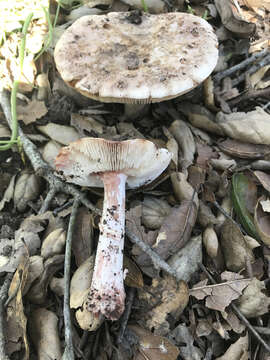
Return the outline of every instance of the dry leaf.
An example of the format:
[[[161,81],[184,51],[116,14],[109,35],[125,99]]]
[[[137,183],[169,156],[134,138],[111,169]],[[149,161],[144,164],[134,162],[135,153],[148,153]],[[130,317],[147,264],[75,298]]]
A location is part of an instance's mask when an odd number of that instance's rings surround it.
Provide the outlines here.
[[[38,359],[42,360],[48,359],[61,360],[62,353],[61,346],[58,329],[58,318],[55,313],[44,308],[39,308],[32,311],[30,316],[29,323],[29,331],[30,335],[35,347],[38,354]]]
[[[169,258],[168,263],[175,271],[177,276],[177,279],[186,281],[186,282],[190,281],[191,275],[199,269],[199,265],[202,261],[202,236],[198,235],[191,238],[187,244],[175,254]]]
[[[146,198],[145,196],[142,206],[142,222],[145,227],[152,229],[159,229],[162,224],[163,224],[164,220],[169,214],[171,210],[171,206],[165,200],[154,197],[147,196]]]
[[[219,14],[221,18],[222,24],[230,31],[237,35],[238,37],[243,38],[248,38],[255,33],[256,28],[255,24],[247,22],[239,17],[239,14],[236,14],[236,11],[234,11],[234,6],[232,2],[221,0],[215,0],[215,5]]]
[[[171,343],[168,339],[157,335],[153,335],[151,332],[144,329],[136,325],[129,325],[127,330],[131,330],[137,336],[138,340],[137,349],[138,349],[133,359],[136,360],[176,360],[178,356],[179,352],[178,348]]]
[[[232,344],[223,356],[217,358],[217,360],[248,360],[249,358],[249,354],[248,350],[249,346],[248,333],[244,336],[239,338],[236,342]]]
[[[29,256],[27,253],[19,265],[13,277],[9,290],[9,298],[13,298],[9,304],[7,311],[8,317],[7,322],[11,317],[15,317],[17,325],[20,330],[20,335],[23,339],[25,351],[23,359],[28,360],[29,358],[29,348],[26,329],[27,323],[27,319],[24,313],[24,307],[23,303],[22,298],[23,291],[26,283],[28,273],[29,263]]]
[[[244,268],[245,268],[247,260],[253,263],[254,259],[254,256],[251,249],[248,246],[243,235],[238,226],[234,224],[231,220],[227,219],[223,225],[221,229],[221,235],[220,244],[222,248],[224,255],[226,266],[228,270],[235,271],[239,271]]]
[[[123,268],[128,270],[127,274],[125,278],[125,284],[130,287],[141,288],[144,286],[144,283],[142,274],[135,262],[134,262],[128,257],[124,255],[123,264]]]
[[[239,140],[242,142],[249,142],[255,144],[261,144],[270,145],[270,115],[260,107],[258,107],[254,110],[246,113],[244,112],[235,112],[230,114],[226,114],[219,112],[216,117],[216,121],[223,130],[225,134],[233,139]]]
[[[53,140],[54,140],[63,145],[67,145],[71,142],[75,141],[79,139],[79,135],[75,129],[73,127],[69,126],[61,125],[54,123],[48,123],[47,125],[43,126],[37,126],[38,130],[45,134],[46,135]]]
[[[4,207],[6,203],[10,202],[13,198],[14,191],[15,185],[16,175],[14,175],[11,179],[2,199],[0,202],[0,211],[3,210]]]
[[[263,291],[265,291],[265,286],[263,281],[259,281],[258,279],[254,278],[250,283],[246,289],[244,290],[243,294],[237,301],[238,306],[240,311],[248,318],[257,317],[262,315],[268,313],[270,304],[270,298],[265,295]]]
[[[186,200],[181,202],[181,205],[172,209],[170,214],[166,217],[162,226],[161,227],[157,237],[154,244],[152,245],[152,249],[160,256],[164,259],[167,259],[170,255],[174,254],[182,248],[189,241],[191,232],[196,221],[197,216],[197,212],[198,206],[194,202]],[[149,266],[149,258],[147,254],[141,254],[135,261],[140,265]]]
[[[75,260],[78,267],[88,258],[89,258],[92,253],[93,231],[94,233],[93,226],[93,218],[89,210],[84,207],[80,207],[78,210],[78,215],[76,216],[75,225],[76,230],[73,235],[72,247],[72,251],[75,257]]]
[[[266,145],[255,144],[247,143],[242,143],[242,142],[230,139],[225,140],[218,143],[218,147],[224,152],[235,157],[237,157],[245,159],[258,159],[263,158],[270,153],[270,147]]]
[[[263,209],[262,202],[266,200],[266,198],[265,197],[261,197],[258,201],[255,209],[255,213],[254,222],[257,230],[263,243],[269,246],[270,246],[270,214]]]
[[[240,297],[242,293],[243,289],[247,287],[251,280],[249,279],[240,279],[238,280],[228,281],[224,283],[212,285],[206,285],[207,281],[204,280],[196,285],[188,292],[199,300],[206,299],[206,303],[205,304],[208,308],[216,310],[223,312],[227,306],[229,306],[232,301]]]
[[[46,259],[55,255],[63,253],[66,241],[66,233],[63,228],[58,228],[53,231],[43,240],[41,250],[41,256],[45,259]]]
[[[264,188],[266,190],[269,192],[270,192],[270,175],[261,171],[258,170],[253,172],[256,177],[260,182],[261,184]]]
[[[138,290],[138,297],[140,301],[140,304],[143,308],[138,314],[140,322],[145,326],[156,334],[164,335],[168,333],[170,325],[167,320],[168,314],[171,314],[176,321],[186,306],[189,298],[187,284],[183,281],[176,281],[172,276],[167,276],[162,279],[153,279],[152,286],[148,287],[146,292],[143,288]],[[151,311],[146,310],[151,308]]]
[[[186,360],[202,360],[204,357],[200,349],[197,347],[193,345],[194,341],[194,336],[192,333],[191,329],[189,328],[184,324],[179,324],[169,335],[169,339],[170,339],[179,347],[181,356],[181,359]]]
[[[28,104],[24,105],[18,105],[17,108],[18,116],[18,120],[23,120],[24,124],[26,125],[30,124],[34,122],[42,117],[47,114],[48,110],[44,102],[45,101],[41,101],[33,99],[35,100],[31,100]]]

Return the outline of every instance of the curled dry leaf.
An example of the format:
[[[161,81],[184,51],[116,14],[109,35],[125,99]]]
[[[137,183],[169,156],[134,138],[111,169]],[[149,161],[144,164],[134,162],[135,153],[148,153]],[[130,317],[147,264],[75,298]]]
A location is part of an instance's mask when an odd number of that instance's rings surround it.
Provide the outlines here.
[[[123,263],[123,269],[127,269],[127,274],[124,280],[125,284],[130,287],[141,288],[144,286],[144,283],[142,274],[136,263],[126,256],[124,256]]]
[[[256,177],[264,188],[266,190],[269,192],[270,192],[270,175],[262,171],[261,171],[258,170],[253,172]]]
[[[64,296],[65,284],[65,280],[66,279],[62,278],[53,277],[50,282],[50,288],[56,295],[60,297]]]
[[[201,360],[203,359],[203,355],[200,349],[197,347],[193,345],[194,341],[194,336],[190,328],[189,328],[184,324],[179,324],[169,335],[169,339],[173,341],[173,343],[177,345],[180,350],[182,360]]]
[[[159,229],[160,227],[163,223],[165,219],[169,214],[171,210],[171,206],[165,200],[154,197],[147,196],[146,198],[145,196],[142,206],[142,222],[147,228],[154,229]]]
[[[13,199],[14,190],[15,186],[16,176],[15,174],[11,179],[8,186],[5,191],[3,197],[0,202],[0,211],[4,208],[5,204],[9,202]]]
[[[270,145],[270,126],[269,128],[270,115],[261,108],[257,107],[254,111],[246,112],[236,112],[229,114],[227,114],[220,112],[216,115],[216,120],[218,124],[223,130],[226,135],[233,139],[239,140],[242,142],[249,142],[255,144],[261,144]]]
[[[36,278],[35,284],[34,284],[30,289],[27,294],[27,298],[33,303],[38,304],[42,304],[45,302],[47,294],[47,287],[55,273],[60,270],[63,266],[64,260],[64,255],[56,255],[44,261],[44,270],[37,280]]]
[[[58,318],[55,313],[44,308],[39,308],[32,311],[29,320],[29,333],[38,354],[38,359],[41,360],[49,360],[47,359],[61,360],[62,355],[61,346],[58,330]]]
[[[217,218],[216,218],[211,209],[208,205],[207,205],[201,200],[200,199],[198,214],[198,220],[200,224],[203,228],[217,224],[218,222]]]
[[[186,281],[187,283],[190,279],[192,274],[199,269],[199,263],[202,262],[202,236],[198,235],[191,238],[187,244],[175,254],[169,258],[168,263],[175,271],[177,276],[177,279]]]
[[[36,199],[38,196],[41,190],[41,186],[42,182],[40,177],[34,174],[24,173],[19,176],[16,181],[13,198],[15,206],[18,210],[18,211],[23,212],[26,208],[29,202]]]
[[[29,265],[29,256],[30,255],[26,254],[20,263],[14,275],[9,288],[8,295],[12,299],[8,305],[7,312],[7,323],[11,318],[16,319],[17,326],[20,330],[20,340],[22,337],[24,344],[24,360],[28,360],[29,356],[29,347],[28,343],[26,330],[27,324],[27,319],[24,313],[24,307],[22,298],[23,296],[23,292],[26,282],[28,273]],[[13,323],[15,322],[11,320],[11,323],[15,324]],[[19,341],[19,339],[16,340]]]
[[[212,285],[206,285],[208,280],[204,280],[195,285],[189,292],[192,296],[196,297],[199,300],[206,299],[205,305],[209,308],[223,312],[227,306],[229,306],[232,301],[240,297],[242,293],[243,289],[247,287],[251,280],[249,279],[236,279],[228,282]]]
[[[219,243],[218,240],[217,235],[213,227],[214,226],[209,226],[204,230],[203,235],[203,243],[205,247],[207,253],[211,258],[215,258],[217,256],[219,247]]]
[[[83,303],[87,296],[91,283],[94,266],[95,257],[92,255],[83,262],[77,269],[73,275],[71,280],[70,289],[70,307],[76,309],[80,307]]]
[[[27,105],[18,105],[17,108],[18,116],[18,120],[23,120],[24,124],[26,125],[30,124],[34,122],[42,117],[47,114],[48,110],[44,102],[45,101],[40,101],[35,99],[30,101]]]
[[[256,24],[250,23],[240,18],[239,14],[236,13],[236,10],[232,2],[225,2],[222,0],[215,0],[215,5],[219,14],[221,18],[222,23],[226,28],[227,29],[237,35],[238,37],[243,38],[248,38],[255,33],[256,28]]]
[[[228,219],[225,222],[221,228],[221,239],[220,244],[222,248],[224,256],[227,269],[234,271],[239,271],[246,267],[246,261],[254,262],[254,256],[251,249],[249,248],[241,231],[237,225],[236,225]]]
[[[66,145],[70,143],[79,139],[79,135],[75,129],[73,127],[69,126],[61,125],[54,123],[48,123],[47,125],[43,126],[39,126],[37,127],[39,131],[46,135],[51,139],[56,141],[61,144]]]
[[[145,360],[143,359],[152,360],[176,360],[178,356],[179,352],[178,348],[174,345],[166,338],[153,334],[149,331],[142,328],[137,325],[129,325],[127,330],[131,330],[138,337],[137,352],[134,357],[134,360]]]
[[[255,216],[254,221],[255,219],[255,225],[258,232],[263,243],[269,246],[270,246],[270,216],[269,212],[263,210],[263,203],[266,199],[267,198],[263,196],[258,200],[255,211]]]
[[[66,233],[63,228],[58,228],[51,232],[43,241],[41,249],[41,256],[45,259],[46,259],[55,255],[63,253],[65,245],[66,239]]]
[[[181,102],[181,107],[178,109],[182,112],[187,116],[190,123],[195,127],[197,127],[204,130],[208,132],[211,132],[220,135],[224,135],[224,132],[219,124],[217,124],[215,120],[215,116],[206,108],[199,105],[193,104],[186,102]]]
[[[249,344],[248,333],[244,336],[239,338],[236,342],[232,344],[223,356],[217,358],[217,360],[229,360],[227,359],[234,360],[248,360],[249,358],[249,354],[248,347],[249,349]]]
[[[180,203],[185,200],[189,200],[194,202],[198,208],[199,204],[198,197],[197,193],[187,180],[187,176],[183,173],[179,172],[175,172],[171,174],[171,180],[174,192],[176,196]]]
[[[179,159],[182,166],[185,169],[190,165],[193,163],[194,157],[196,150],[196,146],[193,135],[190,129],[186,123],[184,121],[180,120],[175,120],[170,127],[169,130],[171,132],[178,143],[179,146],[182,151],[181,152],[182,154]]]
[[[176,321],[187,305],[189,297],[188,292],[188,287],[184,281],[176,281],[172,276],[167,276],[162,279],[153,279],[152,286],[148,288],[149,292],[147,292],[143,289],[138,289],[138,297],[143,307],[143,309],[138,313],[140,322],[145,326],[156,334],[164,335],[168,333],[170,325],[167,319],[168,314],[172,315]],[[150,311],[146,311],[146,309],[151,309]]]
[[[73,253],[75,257],[75,260],[78,267],[88,258],[91,256],[92,252],[93,232],[94,232],[93,227],[93,219],[92,215],[89,210],[84,207],[80,207],[78,210],[78,214],[75,221],[75,225],[76,231],[73,235],[72,248]]]
[[[42,155],[44,160],[53,168],[55,167],[55,159],[59,152],[61,148],[61,145],[55,141],[51,140],[52,141],[48,141],[42,150]]]
[[[0,242],[0,273],[7,272],[14,272],[17,268],[18,265],[22,260],[28,253],[27,248],[22,240],[17,240],[5,238],[3,238]]]
[[[248,318],[257,317],[269,312],[270,298],[264,294],[265,288],[264,282],[254,278],[250,283],[246,289],[244,290],[243,294],[237,301],[238,306],[240,311]]]
[[[165,219],[163,224],[160,229],[153,245],[152,244],[152,249],[160,256],[164,259],[167,259],[170,255],[174,254],[182,248],[189,241],[191,232],[196,221],[197,215],[197,211],[198,207],[196,202],[191,200],[183,200],[180,206],[173,208],[170,213]],[[140,265],[147,266],[151,263],[147,254],[143,253],[136,258],[136,262]]]
[[[92,278],[94,267],[95,258],[93,254],[81,264],[75,272],[71,280],[70,291],[70,307],[76,309],[75,316],[77,320],[80,327],[84,330],[90,331],[94,331],[99,328],[103,321],[103,316],[96,316],[91,312],[88,309],[85,303],[87,300],[87,296],[89,292],[91,285]]]
[[[226,139],[226,140],[219,142],[218,141],[218,146],[223,152],[232,156],[244,159],[258,159],[263,158],[270,153],[270,147],[266,145],[254,144],[249,143],[245,143],[230,139]]]
[[[27,293],[30,288],[32,284],[36,279],[40,277],[44,269],[43,260],[44,259],[40,256],[36,255],[35,256],[31,256],[29,259],[29,266],[27,278],[24,288],[23,293],[24,296]]]

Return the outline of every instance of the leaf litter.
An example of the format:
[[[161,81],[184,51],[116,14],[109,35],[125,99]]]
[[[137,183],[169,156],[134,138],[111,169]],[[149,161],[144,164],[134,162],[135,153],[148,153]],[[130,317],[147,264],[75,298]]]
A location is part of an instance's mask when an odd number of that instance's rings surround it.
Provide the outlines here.
[[[269,208],[270,171],[269,152],[269,34],[269,1],[189,1],[179,1],[174,4],[144,0],[149,12],[186,11],[205,18],[215,26],[220,48],[219,62],[212,76],[204,85],[179,98],[145,107],[134,113],[132,122],[125,119],[124,107],[120,104],[103,104],[86,98],[66,86],[57,74],[51,57],[56,37],[37,61],[32,61],[51,35],[44,11],[37,2],[18,2],[14,8],[3,2],[5,22],[0,31],[0,70],[3,86],[10,91],[19,63],[17,50],[20,40],[19,31],[30,10],[35,12],[28,36],[22,80],[19,87],[17,112],[20,125],[36,147],[30,156],[23,136],[11,151],[1,152],[1,178],[5,178],[0,190],[0,269],[3,281],[6,273],[14,273],[9,292],[10,297],[6,313],[0,315],[7,320],[6,347],[2,349],[10,358],[37,359],[44,355],[57,359],[63,356],[64,330],[61,325],[63,306],[66,234],[70,236],[68,228],[74,191],[49,181],[46,174],[51,174],[38,159],[37,148],[51,167],[61,146],[82,137],[89,136],[117,140],[136,138],[148,138],[173,152],[173,161],[166,173],[158,182],[127,193],[126,230],[155,252],[157,258],[126,238],[124,268],[127,269],[125,283],[127,290],[126,311],[117,325],[96,317],[86,308],[84,301],[91,282],[90,258],[94,258],[98,235],[99,208],[103,193],[95,189],[79,189],[81,198],[88,197],[92,204],[87,210],[84,201],[78,212],[73,238],[71,268],[71,315],[73,338],[76,349],[74,358],[157,360],[196,359],[244,360],[258,352],[258,358],[266,359],[268,350],[264,333],[269,321],[270,227]],[[141,1],[89,1],[75,10],[71,1],[60,1],[60,16],[52,34],[63,33],[68,21],[87,13],[100,14],[104,11],[127,11],[143,7]],[[8,139],[3,105],[0,120],[4,128],[1,140]],[[54,19],[56,8],[44,1],[45,8]],[[86,262],[86,274],[76,280],[76,274]],[[238,319],[235,307],[249,320]],[[120,329],[125,329],[119,343]],[[39,181],[44,176],[48,182]]]

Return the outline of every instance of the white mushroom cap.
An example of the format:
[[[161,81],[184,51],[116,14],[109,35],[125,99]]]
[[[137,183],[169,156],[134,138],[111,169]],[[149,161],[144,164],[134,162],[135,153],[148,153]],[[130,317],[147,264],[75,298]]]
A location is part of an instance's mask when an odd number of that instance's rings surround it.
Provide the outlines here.
[[[63,79],[71,86],[84,95],[105,102],[144,103],[157,102],[176,97],[189,91],[202,82],[213,71],[218,59],[217,39],[210,24],[202,18],[186,13],[170,13],[155,15],[136,12],[113,12],[106,15],[95,15],[85,16],[79,19],[70,26],[61,37],[55,48],[55,57],[56,65]]]
[[[134,188],[149,183],[159,176],[167,167],[171,159],[171,153],[166,149],[158,149],[155,144],[150,141],[140,139],[121,141],[111,141],[99,138],[83,138],[71,143],[68,147],[63,147],[56,159],[56,169],[60,175],[67,181],[83,186],[103,187],[103,183],[99,175],[104,172],[115,172],[124,173],[127,177],[127,187]]]

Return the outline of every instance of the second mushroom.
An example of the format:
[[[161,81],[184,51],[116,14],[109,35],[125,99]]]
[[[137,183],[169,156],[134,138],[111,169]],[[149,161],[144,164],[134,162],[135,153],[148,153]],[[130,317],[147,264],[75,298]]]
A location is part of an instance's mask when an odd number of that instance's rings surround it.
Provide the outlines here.
[[[125,224],[125,188],[135,188],[150,183],[166,169],[171,159],[171,153],[166,149],[158,149],[155,144],[149,141],[140,139],[121,141],[112,141],[95,138],[83,138],[63,148],[56,159],[56,170],[65,180],[83,186],[104,187],[104,200],[102,216],[99,225],[100,233],[92,282],[86,307],[95,314],[102,315],[111,320],[117,320],[124,310],[125,302],[123,259]]]

